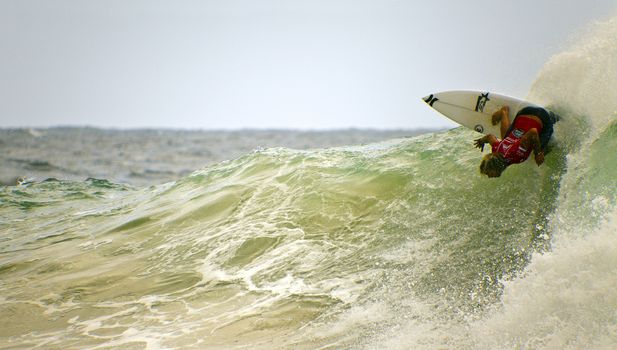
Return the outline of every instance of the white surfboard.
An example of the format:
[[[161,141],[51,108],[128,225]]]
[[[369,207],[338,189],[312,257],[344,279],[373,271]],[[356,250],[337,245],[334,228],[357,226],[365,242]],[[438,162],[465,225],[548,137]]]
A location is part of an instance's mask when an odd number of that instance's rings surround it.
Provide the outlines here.
[[[537,105],[526,101],[507,96],[489,92],[473,91],[448,91],[431,94],[423,98],[424,102],[443,115],[463,126],[484,134],[493,134],[500,138],[500,124],[492,125],[491,120],[492,114],[506,104],[510,107],[510,120],[513,120],[517,112],[524,107]]]

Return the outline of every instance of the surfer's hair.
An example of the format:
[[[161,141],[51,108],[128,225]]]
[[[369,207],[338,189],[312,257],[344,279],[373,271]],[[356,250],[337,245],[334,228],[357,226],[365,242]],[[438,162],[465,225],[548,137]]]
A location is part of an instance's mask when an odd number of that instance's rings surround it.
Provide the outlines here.
[[[501,154],[497,153],[491,153],[484,156],[480,165],[480,173],[487,175],[493,175],[493,177],[499,177],[506,168],[507,164],[504,158]]]

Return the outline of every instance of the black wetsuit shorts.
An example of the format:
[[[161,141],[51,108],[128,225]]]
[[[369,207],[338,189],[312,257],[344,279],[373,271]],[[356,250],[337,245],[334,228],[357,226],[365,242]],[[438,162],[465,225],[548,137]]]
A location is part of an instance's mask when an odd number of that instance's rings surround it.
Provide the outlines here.
[[[546,148],[552,135],[554,130],[553,125],[559,120],[559,116],[552,112],[548,111],[544,108],[532,106],[528,106],[520,110],[516,115],[517,118],[520,115],[532,115],[538,117],[542,122],[543,126],[539,136],[540,141],[541,145],[541,149],[546,152]],[[506,135],[511,131],[514,121],[513,120],[510,127],[506,133]]]

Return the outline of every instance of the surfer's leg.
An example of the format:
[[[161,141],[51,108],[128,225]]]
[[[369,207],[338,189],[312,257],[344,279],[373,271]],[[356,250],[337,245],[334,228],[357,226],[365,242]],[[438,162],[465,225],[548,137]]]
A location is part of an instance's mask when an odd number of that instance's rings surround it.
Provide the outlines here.
[[[530,106],[528,106],[523,108],[517,112],[516,116],[523,115],[533,115],[538,117],[542,120],[543,116],[548,118],[548,112],[544,109],[540,107]]]
[[[542,109],[542,112],[538,116],[541,120],[543,124],[543,128],[539,135],[540,140],[541,148],[546,154],[548,151],[547,146],[554,131],[554,124],[559,120],[559,116],[551,112]]]

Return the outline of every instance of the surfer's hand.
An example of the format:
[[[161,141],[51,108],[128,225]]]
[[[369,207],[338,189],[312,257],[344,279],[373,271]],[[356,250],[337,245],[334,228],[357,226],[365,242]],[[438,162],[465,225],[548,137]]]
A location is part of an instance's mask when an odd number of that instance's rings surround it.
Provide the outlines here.
[[[492,125],[496,125],[501,121],[502,117],[501,111],[496,111],[492,116],[491,121]]]
[[[507,106],[504,106],[499,110],[494,113],[493,114],[491,118],[492,125],[496,125],[501,122],[502,119],[509,114],[509,106],[505,105]]]
[[[475,142],[475,147],[479,148],[482,152],[484,147],[484,146],[486,142],[485,138],[483,136],[482,138],[476,139]]]
[[[540,166],[544,161],[544,153],[542,152],[538,152],[540,153],[535,154],[535,161],[538,166]]]

